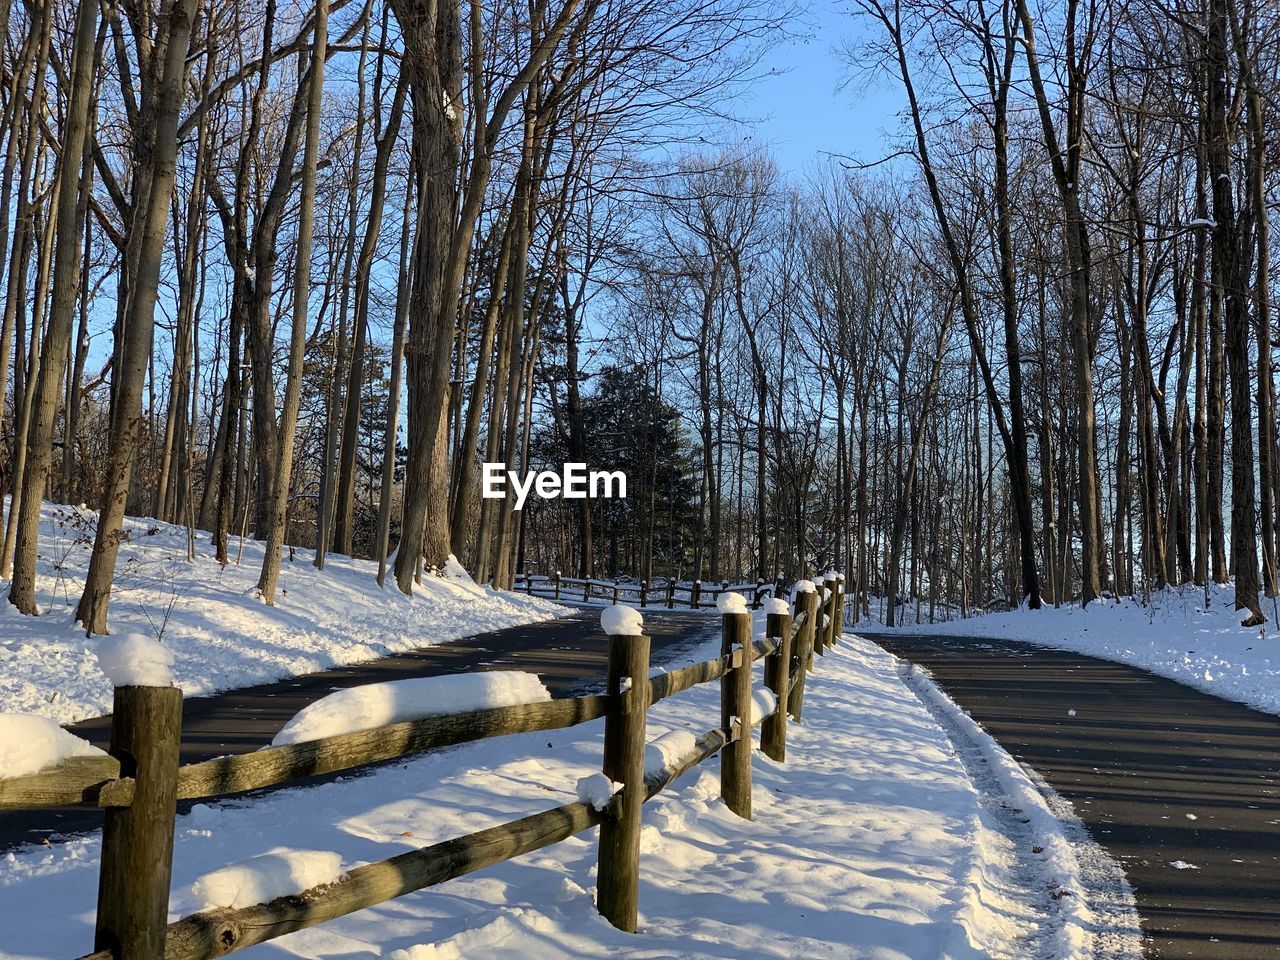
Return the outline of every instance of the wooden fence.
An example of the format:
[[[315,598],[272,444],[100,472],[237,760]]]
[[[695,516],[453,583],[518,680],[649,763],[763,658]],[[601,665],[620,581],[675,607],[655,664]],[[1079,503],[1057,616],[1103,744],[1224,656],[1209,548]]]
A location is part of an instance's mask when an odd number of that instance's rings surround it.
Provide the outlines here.
[[[750,583],[683,581],[672,579],[632,582],[590,578],[565,577],[558,572],[551,575],[520,574],[515,579],[513,590],[550,599],[588,603],[597,602],[634,604],[642,608],[654,607],[698,609],[714,608],[720,594],[731,592],[748,596],[752,609],[759,609],[764,599],[783,595],[786,583],[782,576],[773,581],[760,580]]]
[[[802,717],[806,674],[837,637],[844,597],[839,580],[827,579],[824,592],[798,595],[799,615],[768,614],[765,639],[752,642],[749,614],[723,614],[721,657],[650,677],[648,636],[609,636],[606,693],[428,718],[179,766],[182,695],[178,688],[122,687],[115,690],[110,756],[73,759],[49,771],[0,781],[0,810],[85,805],[105,808],[94,951],[80,960],[203,960],[220,956],[387,901],[556,843],[599,824],[597,907],[620,930],[636,930],[642,804],[709,756],[721,754],[721,794],[727,806],[739,816],[751,819],[752,682],[754,661],[764,658],[763,680],[776,696],[776,709],[761,721],[761,749],[774,760],[784,761],[788,717]],[[438,747],[517,733],[567,728],[604,717],[603,773],[622,787],[603,811],[578,801],[352,869],[335,882],[245,908],[210,909],[167,923],[177,800],[217,797],[408,756]],[[720,723],[698,737],[692,750],[659,771],[645,771],[646,713],[651,705],[697,685],[721,681]]]

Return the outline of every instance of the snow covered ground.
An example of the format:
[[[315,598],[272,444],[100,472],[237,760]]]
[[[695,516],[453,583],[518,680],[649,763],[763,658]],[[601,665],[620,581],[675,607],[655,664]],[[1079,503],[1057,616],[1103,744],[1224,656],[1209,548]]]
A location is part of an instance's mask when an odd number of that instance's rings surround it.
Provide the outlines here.
[[[291,563],[285,555],[275,607],[264,606],[254,595],[262,560],[262,544],[231,538],[231,563],[224,568],[215,562],[207,534],[199,534],[196,561],[187,563],[185,528],[132,518],[126,524],[127,541],[121,547],[109,621],[112,633],[137,632],[160,638],[175,654],[175,681],[187,695],[205,694],[375,658],[484,631],[563,615],[566,608],[548,601],[476,587],[460,570],[450,578],[426,577],[411,600],[390,585],[381,591],[375,582],[376,564],[331,554],[322,573],[313,569],[311,551],[297,550]],[[95,661],[99,640],[89,638],[72,622],[89,557],[97,517],[93,511],[46,504],[43,512],[38,573],[39,617],[25,617],[0,598],[0,712],[36,714],[65,723],[110,711],[113,690]]]
[[[1047,606],[1037,611],[1022,609],[930,625],[906,624],[899,629],[905,633],[1015,639],[1054,648],[1070,650],[1137,666],[1204,691],[1280,715],[1280,629],[1275,605],[1264,598],[1263,609],[1270,621],[1261,628],[1241,627],[1234,608],[1234,587],[1211,586],[1207,603],[1204,588],[1189,586],[1153,593],[1149,606],[1130,599],[1094,602],[1083,610],[1077,605]],[[881,624],[864,623],[869,633],[885,631]]]
[[[635,936],[618,932],[597,915],[593,903],[596,830],[476,874],[245,951],[246,957],[524,960],[529,957],[854,958],[881,960],[1052,960],[1139,956],[1131,898],[1107,858],[1054,817],[1020,770],[923,679],[873,644],[849,637],[810,675],[804,725],[791,725],[786,765],[755,754],[754,822],[738,820],[718,801],[718,761],[709,761],[645,807],[641,857],[640,930]],[[202,804],[178,821],[172,907],[175,918],[255,883],[273,891],[294,878],[322,876],[571,801],[581,778],[599,772],[602,726],[599,721],[568,730],[521,735],[445,750],[361,777],[259,799]],[[99,839],[92,837],[18,852],[0,860],[0,959],[75,957],[91,944]],[[713,725],[720,709],[718,685],[708,684],[664,701],[651,711],[648,736],[669,745]],[[267,852],[272,858],[209,877],[213,872]],[[1091,885],[1089,878],[1109,872],[1113,882]],[[715,654],[704,647],[691,660]]]

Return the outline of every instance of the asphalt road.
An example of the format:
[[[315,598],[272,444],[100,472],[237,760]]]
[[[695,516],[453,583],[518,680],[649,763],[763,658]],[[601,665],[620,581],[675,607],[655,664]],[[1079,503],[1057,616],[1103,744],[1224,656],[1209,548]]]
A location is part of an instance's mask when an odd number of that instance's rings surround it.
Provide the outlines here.
[[[479,670],[520,670],[537,673],[554,696],[578,695],[603,687],[608,647],[595,610],[585,610],[566,618],[484,633],[365,663],[183,701],[183,764],[260,749],[303,707],[333,691],[368,683]],[[98,829],[102,814],[97,809],[67,808],[63,809],[0,813],[0,852],[20,845]],[[651,638],[651,659],[657,664],[690,648],[719,627],[719,618],[704,615],[645,611],[645,631]],[[110,716],[70,725],[68,730],[106,749],[109,743]]]
[[[1038,772],[1074,808],[1093,837],[1121,863],[1133,887],[1150,957],[1204,960],[1257,960],[1280,957],[1280,719],[1123,665],[1009,641],[914,636],[897,632],[870,637],[895,654],[927,668],[943,689],[1014,756]]]

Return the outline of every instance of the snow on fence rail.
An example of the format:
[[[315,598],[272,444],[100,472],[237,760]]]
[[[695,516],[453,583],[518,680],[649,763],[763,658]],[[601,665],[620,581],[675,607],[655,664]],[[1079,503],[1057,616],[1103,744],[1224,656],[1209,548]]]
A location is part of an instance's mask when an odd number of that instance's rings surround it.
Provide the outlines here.
[[[841,582],[829,576],[823,592],[796,592],[799,615],[770,610],[764,639],[752,642],[749,613],[724,612],[721,657],[650,677],[647,635],[610,635],[605,694],[544,701],[435,716],[179,766],[182,691],[174,687],[123,686],[115,688],[111,756],[72,757],[51,770],[0,781],[0,810],[82,805],[105,807],[94,951],[80,960],[202,960],[217,957],[417,891],[544,847],[600,825],[597,907],[619,929],[635,931],[638,905],[640,817],[643,803],[707,758],[721,753],[721,797],[734,814],[751,819],[751,727],[761,723],[760,748],[775,761],[785,761],[786,720],[802,716],[806,673],[837,637],[844,599]],[[216,797],[407,756],[437,747],[519,733],[570,727],[605,717],[602,774],[622,787],[602,809],[582,800],[353,869],[332,882],[249,906],[208,909],[167,923],[177,800]],[[718,725],[697,736],[685,752],[662,765],[646,764],[646,712],[651,705],[697,685],[721,680],[722,707]],[[758,720],[760,691],[752,692],[753,664],[764,659],[764,681],[778,706]]]
[[[515,579],[513,590],[544,598],[586,603],[601,602],[616,604],[621,602],[635,603],[642,608],[652,606],[669,608],[713,609],[722,593],[740,593],[750,596],[752,609],[759,609],[764,601],[772,597],[782,597],[787,582],[781,576],[772,581],[759,580],[752,583],[743,583],[664,580],[630,582],[592,578],[564,577],[558,571],[552,575],[520,574]]]

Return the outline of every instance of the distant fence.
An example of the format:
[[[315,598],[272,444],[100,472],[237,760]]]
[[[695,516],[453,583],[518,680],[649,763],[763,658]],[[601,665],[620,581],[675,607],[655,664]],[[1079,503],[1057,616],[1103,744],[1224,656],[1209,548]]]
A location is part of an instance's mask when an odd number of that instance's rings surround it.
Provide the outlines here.
[[[92,805],[105,808],[94,952],[80,960],[208,960],[382,903],[542,848],[600,824],[596,907],[615,927],[634,932],[637,922],[641,811],[644,802],[709,757],[721,753],[721,796],[733,813],[751,820],[752,685],[754,661],[764,658],[763,681],[776,697],[774,711],[761,718],[761,749],[774,760],[784,761],[788,717],[802,717],[806,673],[838,638],[844,600],[841,582],[828,578],[823,592],[798,595],[799,615],[769,614],[765,639],[753,642],[749,614],[724,614],[720,657],[650,678],[648,636],[609,636],[605,694],[438,716],[179,766],[182,694],[178,688],[122,687],[115,689],[110,756],[72,759],[51,770],[0,782],[0,810]],[[623,786],[603,810],[579,801],[353,869],[335,882],[245,908],[210,909],[167,923],[177,800],[203,799],[269,787],[496,736],[571,727],[604,717],[603,774]],[[657,771],[644,769],[647,708],[679,692],[720,679],[721,713],[719,724],[700,735],[690,751]]]
[[[670,609],[713,609],[720,594],[729,592],[740,593],[749,598],[752,609],[759,609],[764,599],[783,595],[787,582],[782,576],[772,581],[731,583],[727,581],[680,581],[673,579],[630,581],[593,578],[564,577],[558,573],[550,575],[521,574],[515,578],[513,590],[550,599],[589,603],[598,602],[634,604],[642,608],[663,607]]]

